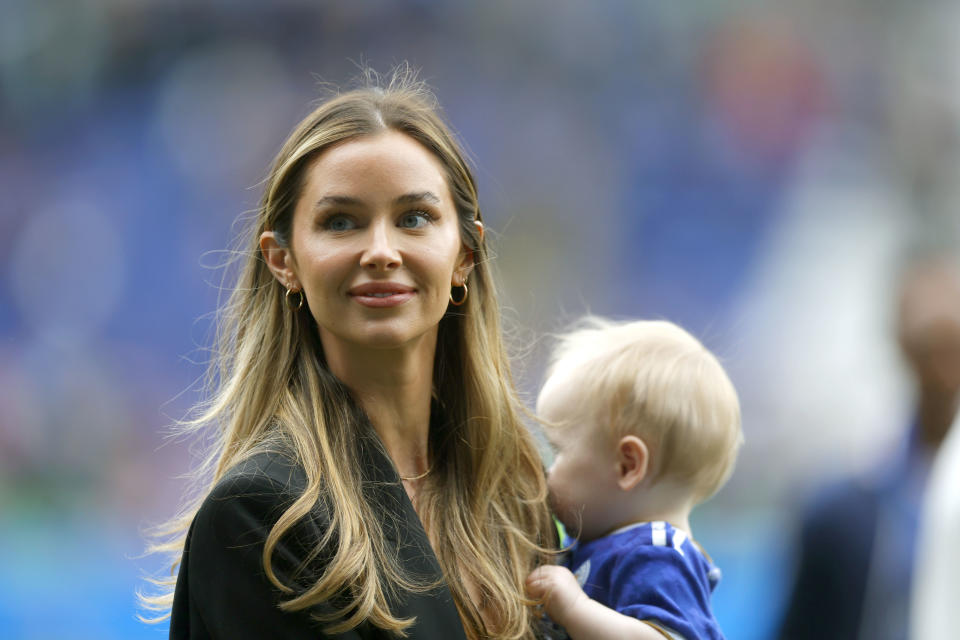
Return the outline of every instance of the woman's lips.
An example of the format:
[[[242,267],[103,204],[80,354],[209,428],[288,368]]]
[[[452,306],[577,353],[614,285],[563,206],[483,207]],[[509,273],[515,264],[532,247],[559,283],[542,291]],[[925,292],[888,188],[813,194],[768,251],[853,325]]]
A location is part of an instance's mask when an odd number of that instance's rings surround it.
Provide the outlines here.
[[[398,306],[408,301],[417,293],[413,287],[397,283],[385,282],[370,282],[353,287],[347,292],[353,299],[364,306],[375,308],[382,308]]]

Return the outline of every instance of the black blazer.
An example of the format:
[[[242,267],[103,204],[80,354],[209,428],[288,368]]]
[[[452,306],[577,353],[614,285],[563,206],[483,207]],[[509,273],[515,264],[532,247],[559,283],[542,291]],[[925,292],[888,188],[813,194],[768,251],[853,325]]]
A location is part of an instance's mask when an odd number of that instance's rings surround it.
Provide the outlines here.
[[[323,639],[366,640],[396,637],[366,622],[343,634],[331,635],[305,611],[287,613],[278,609],[278,603],[292,596],[281,594],[265,576],[261,559],[265,538],[287,506],[301,493],[305,485],[305,473],[280,452],[258,453],[229,471],[203,502],[189,530],[178,575],[171,618],[170,638],[198,640]],[[384,515],[385,539],[411,575],[429,580],[443,579],[441,570],[422,525],[392,465],[378,441],[360,447],[366,488],[377,512]],[[400,593],[390,600],[392,614],[402,618],[416,616],[416,622],[407,632],[411,639],[465,640],[465,632],[449,589],[444,585],[426,593]],[[277,545],[271,566],[284,583],[289,584],[293,568],[298,566],[313,542],[325,531],[329,519],[318,508]],[[311,569],[322,568],[322,556]],[[301,588],[311,582],[308,578],[300,580]]]

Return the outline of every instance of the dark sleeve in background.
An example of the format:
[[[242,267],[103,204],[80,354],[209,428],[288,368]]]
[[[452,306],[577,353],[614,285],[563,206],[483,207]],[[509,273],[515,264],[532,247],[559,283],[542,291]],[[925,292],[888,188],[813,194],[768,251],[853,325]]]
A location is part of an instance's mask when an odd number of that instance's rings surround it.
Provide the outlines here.
[[[800,543],[797,554],[797,571],[778,638],[782,640],[847,640],[858,637],[867,578],[876,529],[878,503],[876,493],[852,480],[835,484],[822,491],[804,513]]]

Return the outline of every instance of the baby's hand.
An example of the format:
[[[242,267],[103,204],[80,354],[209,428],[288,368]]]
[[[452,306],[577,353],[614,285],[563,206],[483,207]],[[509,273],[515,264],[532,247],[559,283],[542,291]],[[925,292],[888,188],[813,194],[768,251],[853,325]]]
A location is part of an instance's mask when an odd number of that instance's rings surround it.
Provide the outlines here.
[[[563,624],[567,616],[581,600],[588,599],[571,571],[567,568],[554,565],[543,565],[532,572],[526,579],[526,589],[529,596],[538,600],[543,599],[546,612],[554,621]]]

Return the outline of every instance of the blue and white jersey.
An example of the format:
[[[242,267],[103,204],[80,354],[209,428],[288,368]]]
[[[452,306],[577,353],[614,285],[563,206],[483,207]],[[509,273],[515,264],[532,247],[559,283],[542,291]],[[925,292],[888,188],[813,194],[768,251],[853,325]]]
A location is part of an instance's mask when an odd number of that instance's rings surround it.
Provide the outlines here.
[[[662,521],[635,524],[619,529],[604,537],[574,546],[565,564],[575,575],[587,595],[609,608],[651,624],[670,638],[686,640],[723,640],[723,635],[711,609],[710,596],[720,577],[720,572],[683,530],[677,529]]]

